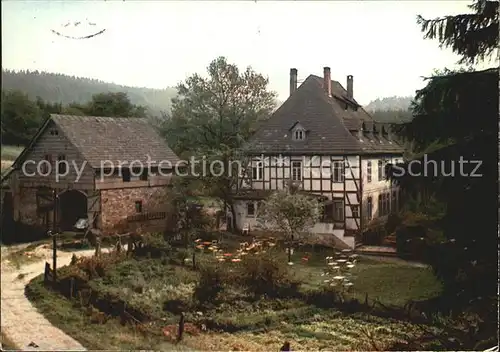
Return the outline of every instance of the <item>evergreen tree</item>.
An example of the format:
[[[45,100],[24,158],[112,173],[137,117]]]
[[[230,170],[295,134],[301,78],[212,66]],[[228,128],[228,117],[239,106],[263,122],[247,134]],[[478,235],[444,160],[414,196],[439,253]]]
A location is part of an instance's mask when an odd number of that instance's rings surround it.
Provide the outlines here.
[[[27,95],[22,92],[13,90],[14,91],[2,91],[1,96],[1,132],[2,144],[13,145],[26,145],[31,139],[41,125],[43,112],[37,103],[30,100]]]
[[[428,79],[427,85],[417,93],[412,107],[414,119],[400,127],[399,133],[414,146],[414,152],[421,156],[426,153],[427,162],[427,172],[418,177],[393,173],[393,178],[403,189],[420,192],[429,196],[436,196],[446,204],[446,214],[442,224],[448,241],[434,248],[433,267],[444,283],[446,302],[455,307],[470,307],[486,301],[492,304],[486,311],[491,314],[481,316],[496,327],[497,285],[497,255],[498,177],[497,152],[499,93],[498,68],[477,71],[470,69],[453,72],[447,70]],[[490,60],[498,44],[498,1],[477,0],[471,7],[473,13],[428,20],[419,17],[418,21],[426,38],[438,39],[441,46],[450,48],[462,57],[461,62],[470,65]],[[444,176],[450,173],[453,163],[455,168],[454,176]],[[437,161],[436,167],[432,167],[432,161]],[[411,171],[416,172],[416,167],[414,163]],[[477,341],[487,337],[479,335]]]

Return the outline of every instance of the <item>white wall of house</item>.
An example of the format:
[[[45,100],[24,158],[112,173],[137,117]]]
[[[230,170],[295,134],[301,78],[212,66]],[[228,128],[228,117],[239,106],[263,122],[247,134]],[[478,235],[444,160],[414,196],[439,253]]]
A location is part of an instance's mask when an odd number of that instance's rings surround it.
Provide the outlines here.
[[[284,156],[274,155],[270,156],[254,157],[250,164],[243,185],[244,188],[263,190],[271,190],[282,189],[286,187],[286,180],[293,179],[293,181],[301,184],[303,190],[329,197],[342,197],[344,194],[344,186],[351,190],[356,190],[352,181],[344,184],[343,179],[334,176],[335,171],[335,163],[341,163],[345,158],[349,158],[350,163],[353,167],[354,176],[359,179],[359,172],[357,169],[359,162],[359,156],[346,157],[342,156]],[[332,176],[337,181],[332,183]]]
[[[399,188],[390,181],[385,179],[385,172],[384,170],[385,164],[390,163],[394,164],[402,161],[402,156],[383,156],[385,157],[373,158],[363,158],[361,162],[362,168],[362,181],[361,179],[363,190],[362,200],[363,206],[363,217],[368,221],[375,218],[388,215],[388,211],[399,205]],[[388,194],[385,208],[380,206],[379,199],[387,194]],[[370,210],[370,203],[371,205],[371,213]]]
[[[372,202],[372,219],[381,211],[377,208],[380,195],[391,191],[390,202],[392,198],[391,182],[379,177],[378,172],[379,159],[382,163],[380,167],[384,168],[384,162],[394,162],[403,158],[392,156],[376,158],[369,158],[355,155],[351,156],[332,155],[324,156],[282,156],[276,155],[257,157],[253,158],[248,168],[241,188],[259,190],[277,190],[285,188],[289,179],[301,185],[302,189],[311,193],[324,196],[328,199],[335,201],[335,205],[327,210],[339,215],[339,203],[343,208],[343,220],[342,228],[338,228],[340,223],[326,222],[317,223],[311,231],[320,234],[333,234],[350,246],[354,248],[354,236],[345,236],[345,230],[359,230],[362,224],[361,214],[367,215],[367,201],[371,196]],[[251,229],[258,227],[255,215],[248,215],[248,201],[236,201],[236,223],[239,228],[243,228],[246,223]],[[369,163],[371,163],[371,180],[368,176]],[[252,201],[257,215],[257,202]]]
[[[239,200],[235,202],[236,223],[239,228],[243,228],[247,224],[250,231],[263,230],[262,224],[258,220],[259,213],[258,207],[260,202],[253,200]],[[343,241],[348,247],[354,248],[354,237],[350,236],[348,237],[344,236],[344,230],[342,229],[335,228],[333,223],[318,222],[308,231],[311,233],[321,235],[332,235]],[[252,203],[254,212],[249,213],[249,210],[252,210],[252,206],[247,205]],[[266,226],[264,223],[264,229]]]

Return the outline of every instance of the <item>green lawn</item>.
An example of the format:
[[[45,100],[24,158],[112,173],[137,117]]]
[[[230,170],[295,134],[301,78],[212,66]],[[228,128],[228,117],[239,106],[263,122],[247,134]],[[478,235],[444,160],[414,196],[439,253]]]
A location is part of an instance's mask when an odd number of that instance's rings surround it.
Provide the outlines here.
[[[29,297],[38,310],[54,325],[58,327],[81,343],[83,345],[90,350],[165,350],[174,351],[182,349],[167,343],[161,342],[161,339],[154,335],[149,336],[128,325],[122,326],[119,321],[112,319],[103,324],[93,323],[92,316],[87,315],[85,309],[81,308],[79,300],[71,301],[44,286],[42,277],[38,277],[31,282],[29,286],[28,293]]]
[[[85,305],[83,296],[70,300],[44,286],[41,277],[36,278],[28,285],[27,294],[34,304],[49,320],[90,349],[133,349],[178,350],[190,348],[196,350],[279,350],[284,341],[290,341],[295,349],[315,349],[360,350],[387,349],[398,341],[405,341],[422,334],[417,326],[360,312],[341,312],[333,306],[324,308],[307,297],[323,292],[325,286],[322,274],[325,265],[325,257],[331,254],[329,250],[302,249],[295,252],[293,258],[294,265],[288,265],[285,251],[274,246],[273,257],[283,264],[289,278],[301,282],[299,291],[273,298],[252,294],[247,288],[228,282],[215,301],[198,301],[193,295],[201,274],[189,266],[179,265],[183,251],[176,250],[161,258],[138,257],[118,260],[115,264],[108,266],[104,273],[88,282],[90,289],[100,297],[110,302],[124,301],[128,310],[148,316],[148,323],[137,326],[120,324],[120,318],[112,318],[116,311],[107,312],[110,316],[104,320],[95,318],[101,314],[97,309]],[[402,305],[409,299],[419,299],[431,297],[439,294],[440,287],[430,270],[405,264],[388,263],[360,258],[353,270],[354,280],[354,290],[347,296],[363,298],[367,292],[370,299],[378,299],[386,305]],[[174,346],[164,334],[165,329],[175,336],[180,311],[185,312],[187,328],[182,344]],[[198,267],[214,260],[215,256],[208,251],[197,253]],[[62,269],[59,278],[63,277],[80,270],[73,266]],[[221,264],[229,273],[240,264],[229,262]],[[223,251],[236,253],[233,245]]]

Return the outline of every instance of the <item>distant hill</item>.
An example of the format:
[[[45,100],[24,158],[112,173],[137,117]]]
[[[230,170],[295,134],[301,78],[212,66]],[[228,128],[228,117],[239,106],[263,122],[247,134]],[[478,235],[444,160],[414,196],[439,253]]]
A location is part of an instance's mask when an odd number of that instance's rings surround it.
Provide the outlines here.
[[[166,111],[170,110],[171,104],[171,98],[175,97],[177,93],[175,88],[171,87],[160,89],[143,88],[122,86],[93,79],[76,77],[62,74],[51,73],[35,71],[20,71],[2,70],[2,89],[15,89],[25,92],[32,100],[39,96],[44,100],[51,102],[59,102],[65,105],[74,102],[81,103],[85,103],[91,100],[92,95],[105,92],[126,92],[133,104],[147,106],[154,115],[160,115],[161,111]]]
[[[364,108],[370,112],[379,111],[388,111],[407,110],[410,106],[413,97],[409,96],[402,97],[400,96],[395,96],[391,97],[379,98],[369,103]]]
[[[411,102],[413,98],[409,96],[406,97],[394,96],[393,97],[379,98],[371,102],[366,106],[364,108],[371,113],[375,121],[381,122],[394,123],[401,123],[410,121],[412,119],[412,115],[409,109]]]

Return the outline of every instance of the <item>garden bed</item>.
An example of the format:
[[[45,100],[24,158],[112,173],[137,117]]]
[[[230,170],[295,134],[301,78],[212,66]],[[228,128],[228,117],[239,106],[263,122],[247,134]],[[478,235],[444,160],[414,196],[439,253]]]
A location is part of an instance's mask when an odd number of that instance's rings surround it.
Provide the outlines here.
[[[325,284],[325,258],[329,253],[323,249],[315,252],[310,248],[295,250],[293,265],[288,263],[284,250],[274,249],[273,254],[260,261],[258,253],[238,258],[236,249],[231,253],[212,254],[210,250],[200,249],[196,257],[196,271],[188,261],[183,267],[176,250],[159,258],[128,258],[123,255],[109,254],[120,258],[100,260],[108,263],[102,264],[97,260],[85,266],[93,265],[94,273],[90,279],[82,274],[82,265],[77,271],[78,264],[60,270],[61,285],[67,285],[69,277],[79,277],[81,281],[67,300],[68,290],[60,286],[66,297],[43,285],[41,277],[34,280],[27,286],[27,295],[49,320],[89,348],[98,349],[164,349],[172,343],[177,333],[179,314],[183,312],[186,324],[182,345],[176,347],[209,350],[277,350],[287,341],[296,349],[325,349],[360,350],[387,349],[398,343],[410,340],[423,334],[416,324],[375,316],[366,309],[345,309]],[[353,289],[345,293],[344,300],[369,297],[386,305],[401,306],[409,299],[418,299],[431,297],[439,293],[439,286],[427,269],[395,264],[389,264],[366,260],[356,264],[352,271],[355,282]],[[273,270],[276,284],[270,284],[264,273]],[[110,337],[101,339],[91,338],[95,329],[95,336],[108,332]],[[246,260],[254,260],[257,265],[245,266]],[[253,269],[260,266],[272,269]],[[350,307],[362,307],[361,303]]]

